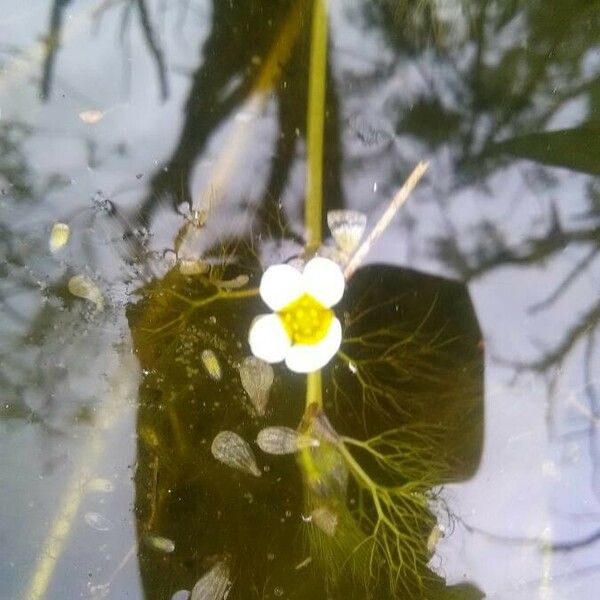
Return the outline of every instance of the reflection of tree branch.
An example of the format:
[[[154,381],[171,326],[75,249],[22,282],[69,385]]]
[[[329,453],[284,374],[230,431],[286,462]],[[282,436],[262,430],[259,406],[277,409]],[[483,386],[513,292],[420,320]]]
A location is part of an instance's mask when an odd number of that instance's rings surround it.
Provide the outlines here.
[[[155,61],[159,79],[162,100],[168,99],[169,89],[164,59],[162,51],[158,44],[149,16],[146,5],[144,0],[135,0],[139,11],[140,21],[145,40],[151,54]]]
[[[301,82],[287,80],[278,90],[279,108],[279,134],[263,199],[258,209],[256,218],[263,232],[276,236],[284,232],[289,236],[284,216],[279,208],[279,202],[287,184],[298,146],[299,134],[306,136],[305,108],[307,101],[307,90],[306,83],[303,77]],[[326,100],[327,112],[324,125],[325,131],[324,164],[329,166],[324,174],[323,189],[325,207],[322,226],[326,226],[326,211],[345,206],[341,181],[341,152],[338,96],[330,62],[327,62]],[[300,44],[301,48],[291,56],[288,70],[298,73],[302,71],[307,59],[303,50],[306,47]],[[301,241],[303,237],[297,235],[296,240]]]
[[[50,95],[51,89],[54,66],[56,55],[60,42],[60,38],[62,27],[64,10],[71,0],[54,0],[52,7],[49,32],[45,39],[46,51],[44,62],[41,89],[41,96],[44,101],[48,99]]]
[[[153,177],[148,196],[143,202],[138,213],[141,221],[147,223],[157,203],[169,199],[175,207],[184,201],[191,205],[189,181],[194,165],[212,134],[231,113],[254,93],[262,94],[273,87],[279,103],[279,131],[276,152],[271,164],[268,180],[258,209],[261,231],[279,232],[286,228],[277,205],[288,182],[290,170],[296,157],[297,137],[305,134],[306,82],[307,31],[303,31],[298,6],[289,8],[285,3],[269,9],[268,13],[252,9],[252,3],[244,9],[236,4],[234,8],[227,3],[215,2],[211,29],[202,49],[202,61],[193,78],[185,110],[184,122],[174,151],[164,167]],[[324,196],[327,200],[327,209],[344,206],[341,182],[341,162],[338,100],[334,77],[328,63],[326,92],[327,112],[325,123],[325,163],[329,165],[324,178]],[[231,37],[231,31],[237,28],[252,31],[250,38]],[[286,73],[283,84],[277,85],[278,74],[285,63]]]
[[[584,354],[584,371],[585,387],[589,402],[591,415],[590,415],[588,431],[589,439],[589,450],[592,467],[592,487],[596,497],[600,502],[600,489],[599,484],[600,468],[599,459],[600,455],[599,440],[600,429],[599,424],[600,415],[599,413],[598,398],[593,378],[593,358],[595,347],[595,333],[592,329],[588,338]]]
[[[552,552],[570,552],[593,544],[600,540],[600,530],[595,531],[589,535],[579,539],[559,542],[550,542],[542,537],[510,536],[491,532],[469,524],[459,517],[453,514],[453,518],[462,524],[466,531],[480,535],[503,544],[513,545],[531,545],[550,550]]]
[[[557,346],[552,351],[545,354],[537,361],[517,363],[512,362],[511,364],[521,369],[530,369],[535,371],[542,372],[557,364],[561,364],[566,356],[583,336],[591,333],[600,320],[600,302],[597,302],[593,307],[586,312],[574,326],[570,328]]]
[[[252,86],[252,56],[265,56],[277,29],[276,25],[282,15],[273,14],[272,26],[265,30],[266,18],[262,12],[256,14],[247,7],[243,8],[226,3],[215,1],[213,5],[212,21],[209,35],[203,46],[201,55],[203,59],[193,76],[180,135],[175,148],[164,169],[158,172],[152,179],[150,192],[140,208],[139,217],[142,222],[147,222],[157,203],[169,197],[174,207],[186,200],[191,205],[188,182],[195,162],[205,146],[211,134],[248,94]],[[242,36],[232,36],[231,31],[248,29],[256,33],[261,30],[264,34],[247,39]],[[227,88],[237,78],[241,79],[233,90]]]
[[[547,308],[551,305],[567,290],[577,277],[581,275],[594,259],[600,252],[600,247],[594,245],[589,253],[584,256],[574,267],[570,272],[558,286],[553,293],[544,300],[532,305],[528,311],[532,314]]]
[[[478,253],[483,255],[476,264],[470,265],[466,262],[461,268],[465,276],[470,279],[481,276],[496,268],[510,265],[515,266],[529,266],[550,258],[553,254],[563,251],[566,245],[576,243],[598,242],[598,230],[594,228],[570,231],[552,230],[547,235],[527,240],[518,248],[513,249],[501,247],[486,255],[486,248],[481,248]]]

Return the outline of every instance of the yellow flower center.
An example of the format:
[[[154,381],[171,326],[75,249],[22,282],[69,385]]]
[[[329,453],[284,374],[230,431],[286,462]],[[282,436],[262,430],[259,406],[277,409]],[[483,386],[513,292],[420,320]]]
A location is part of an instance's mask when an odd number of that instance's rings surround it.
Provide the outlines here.
[[[333,318],[334,312],[330,309],[325,307],[312,296],[308,294],[304,294],[286,306],[277,313],[282,321],[285,329],[293,343],[306,344],[315,344],[325,338]]]

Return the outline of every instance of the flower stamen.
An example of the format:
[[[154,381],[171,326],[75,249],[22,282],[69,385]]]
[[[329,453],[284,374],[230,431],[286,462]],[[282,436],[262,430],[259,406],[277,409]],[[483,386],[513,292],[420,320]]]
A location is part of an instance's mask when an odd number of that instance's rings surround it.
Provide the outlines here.
[[[334,312],[317,301],[312,295],[305,293],[287,305],[277,313],[286,331],[293,343],[304,344],[313,344],[317,343],[326,337],[328,331],[334,316]]]

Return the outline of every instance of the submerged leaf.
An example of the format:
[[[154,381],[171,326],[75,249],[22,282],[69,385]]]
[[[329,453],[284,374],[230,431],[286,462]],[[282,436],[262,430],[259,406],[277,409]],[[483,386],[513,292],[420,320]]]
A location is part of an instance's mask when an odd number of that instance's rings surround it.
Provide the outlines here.
[[[320,530],[330,537],[334,537],[338,523],[338,515],[333,510],[326,506],[321,506],[314,509],[311,513],[311,520]]]
[[[257,465],[255,457],[249,444],[236,433],[229,431],[222,431],[215,437],[211,446],[211,451],[214,457],[224,464],[237,470],[259,477],[261,476],[261,472]]]
[[[319,445],[319,440],[313,438],[299,433],[291,428],[280,426],[263,428],[259,433],[256,440],[259,447],[267,454],[281,455],[294,453],[304,448],[315,447]]]
[[[49,243],[49,247],[52,252],[56,252],[67,244],[70,236],[70,229],[68,225],[64,223],[57,222],[53,225],[50,236]]]
[[[274,372],[272,366],[268,363],[254,356],[249,356],[244,359],[239,368],[240,378],[244,389],[248,395],[255,409],[259,416],[263,416],[265,413],[271,387],[274,380]]]
[[[68,285],[69,292],[73,295],[89,301],[95,304],[97,311],[102,311],[104,308],[104,298],[98,286],[88,277],[84,275],[77,275],[70,278]]]
[[[327,213],[327,222],[333,238],[338,248],[347,254],[351,253],[357,248],[366,228],[367,218],[365,214],[354,210],[332,210]]]
[[[226,599],[232,584],[230,577],[230,570],[228,566],[224,561],[220,561],[197,582],[192,590],[190,600],[224,600]]]

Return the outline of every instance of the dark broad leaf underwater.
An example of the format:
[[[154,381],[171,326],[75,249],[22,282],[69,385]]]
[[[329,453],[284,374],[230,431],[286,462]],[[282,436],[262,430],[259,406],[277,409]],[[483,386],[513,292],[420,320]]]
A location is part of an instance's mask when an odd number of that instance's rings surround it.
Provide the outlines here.
[[[174,541],[175,551],[160,554],[142,543],[139,558],[144,589],[148,600],[169,598],[176,590],[189,589],[217,563],[228,565],[233,583],[228,599],[288,599],[481,598],[481,593],[468,584],[450,587],[428,569],[427,539],[437,520],[430,510],[441,484],[470,477],[476,471],[482,448],[483,416],[483,355],[480,331],[465,285],[402,268],[380,265],[361,268],[351,279],[336,313],[344,325],[344,340],[338,356],[323,370],[324,409],[334,442],[324,434],[319,447],[303,449],[299,455],[275,456],[263,453],[254,442],[259,431],[268,426],[298,427],[304,415],[306,379],[277,364],[265,415],[260,417],[242,387],[238,367],[248,355],[247,334],[252,319],[266,308],[250,288],[258,283],[260,271],[256,263],[224,267],[216,274],[185,276],[175,269],[140,290],[140,299],[127,309],[135,350],[143,369],[137,427],[138,443],[135,510],[138,536],[159,535]],[[230,468],[211,455],[211,442],[220,431],[232,431],[251,444],[261,477]],[[225,290],[214,284],[242,274],[249,275],[249,284],[240,290]],[[201,355],[209,349],[219,364],[220,377],[214,377],[202,364]],[[379,492],[373,496],[364,486],[361,471]],[[306,421],[304,427],[314,428],[320,420]]]

